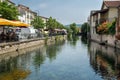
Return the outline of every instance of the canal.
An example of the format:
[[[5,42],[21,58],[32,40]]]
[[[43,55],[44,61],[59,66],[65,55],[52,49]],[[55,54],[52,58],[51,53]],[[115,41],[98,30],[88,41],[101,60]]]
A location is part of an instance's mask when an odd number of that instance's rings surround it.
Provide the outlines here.
[[[58,41],[54,44],[47,45],[43,46],[44,45],[37,46],[33,48],[29,48],[25,50],[21,50],[17,52],[9,53],[8,54],[0,55],[0,80],[120,80],[120,54],[119,50],[116,50],[112,48],[106,46],[102,46],[98,44],[93,42],[89,42],[84,38],[75,38],[71,40]]]

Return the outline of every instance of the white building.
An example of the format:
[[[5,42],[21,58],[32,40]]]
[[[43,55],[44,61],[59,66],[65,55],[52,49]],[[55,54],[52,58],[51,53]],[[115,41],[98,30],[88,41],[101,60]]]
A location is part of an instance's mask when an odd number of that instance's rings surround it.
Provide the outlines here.
[[[32,11],[33,10],[28,9],[30,8],[23,5],[19,4],[18,6],[18,10],[20,14],[20,16],[18,18],[20,21],[28,24],[31,24],[31,22],[35,17],[36,15],[37,17],[37,13]]]
[[[40,16],[44,22],[45,24],[47,22],[48,18],[46,17]]]
[[[48,20],[48,18],[46,17],[40,16],[38,17],[42,18],[43,22],[46,24],[46,23]],[[46,29],[46,25],[45,25],[44,29]]]

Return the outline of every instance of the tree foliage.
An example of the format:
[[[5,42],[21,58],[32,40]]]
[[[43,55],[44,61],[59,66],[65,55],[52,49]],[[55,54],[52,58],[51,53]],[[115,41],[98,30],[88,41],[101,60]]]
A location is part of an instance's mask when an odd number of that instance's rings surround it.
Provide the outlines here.
[[[8,4],[8,2],[6,1],[2,2],[0,2],[0,14],[2,18],[5,18],[11,20],[18,20],[18,17],[19,13],[16,7],[12,4]]]
[[[31,25],[33,25],[35,29],[45,28],[43,27],[45,26],[44,22],[41,17],[38,16],[37,15],[31,23]]]
[[[87,35],[87,32],[90,32],[90,25],[88,23],[84,23],[83,25],[82,23],[81,29],[81,33]]]
[[[51,17],[50,17],[47,22],[46,24],[47,28],[52,30],[58,28],[56,29],[61,29],[65,28],[62,24],[55,19],[54,19]]]
[[[114,35],[116,32],[116,26],[115,28],[116,24],[116,20],[115,22],[114,20],[109,28],[109,34]]]
[[[72,23],[71,25],[70,23],[70,29],[72,30],[72,34],[75,34],[76,35],[78,31],[76,25],[76,23]]]
[[[48,29],[53,29],[54,27],[53,21],[52,17],[50,17],[47,22],[46,24]]]

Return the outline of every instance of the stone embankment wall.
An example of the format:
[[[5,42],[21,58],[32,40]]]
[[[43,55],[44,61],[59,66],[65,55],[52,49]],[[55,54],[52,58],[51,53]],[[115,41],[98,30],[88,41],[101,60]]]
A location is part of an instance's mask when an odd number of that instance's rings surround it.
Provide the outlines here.
[[[91,40],[95,41],[99,43],[105,42],[105,44],[109,46],[113,47],[117,46],[116,47],[120,48],[120,46],[116,45],[115,44],[115,36],[109,35],[102,35],[102,36],[97,34],[93,34],[95,35],[91,37]],[[119,42],[118,40],[118,42],[117,45]]]
[[[65,36],[57,36],[49,37],[42,39],[34,39],[23,41],[13,42],[5,43],[1,43],[0,46],[0,54],[2,54],[16,51],[21,51],[19,50],[23,49],[31,47],[34,47],[39,45],[40,46],[46,44],[50,44],[55,42],[55,40],[62,40],[67,38],[66,34]]]
[[[33,51],[34,50],[35,50],[39,49],[44,50],[44,45],[39,45],[41,46],[38,45],[36,46],[27,48],[19,50],[20,51],[14,51],[6,53],[0,55],[0,62],[5,61],[7,61],[11,58],[13,58],[20,55],[26,54]]]

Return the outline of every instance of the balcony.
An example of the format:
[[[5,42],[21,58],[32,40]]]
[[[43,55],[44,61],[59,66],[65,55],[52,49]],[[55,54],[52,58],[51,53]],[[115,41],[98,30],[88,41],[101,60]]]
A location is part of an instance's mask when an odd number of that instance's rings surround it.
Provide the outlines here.
[[[98,26],[96,25],[102,24],[102,23],[107,21],[108,22],[112,22],[116,19],[114,18],[103,18],[96,20],[96,21],[95,25]]]

